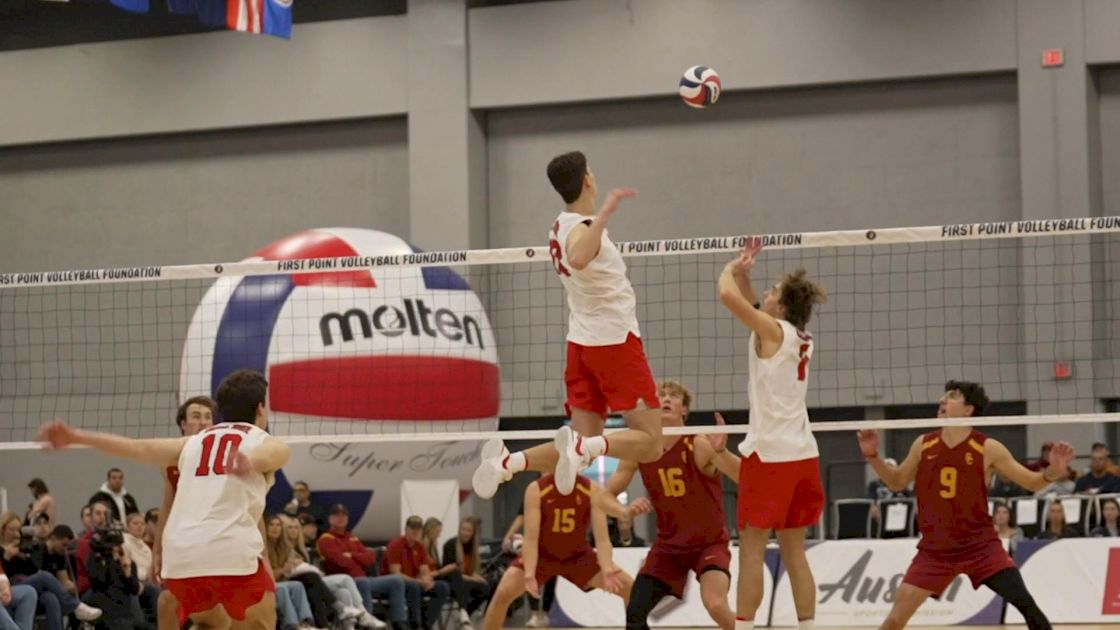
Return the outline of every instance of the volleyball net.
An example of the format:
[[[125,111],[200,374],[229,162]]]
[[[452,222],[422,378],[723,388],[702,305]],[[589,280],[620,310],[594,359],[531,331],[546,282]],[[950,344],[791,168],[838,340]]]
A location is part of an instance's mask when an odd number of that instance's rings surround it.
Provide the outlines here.
[[[25,448],[42,422],[57,417],[76,425],[140,437],[176,435],[175,408],[190,396],[211,394],[224,376],[244,367],[268,376],[271,430],[295,442],[316,442],[326,437],[368,441],[485,438],[502,425],[513,430],[532,427],[531,418],[563,416],[567,303],[547,247],[421,252],[396,237],[368,230],[311,230],[271,244],[244,261],[190,265],[0,273],[0,442]],[[1120,216],[768,235],[752,277],[759,294],[787,272],[803,266],[829,293],[808,325],[817,343],[808,374],[810,408],[888,407],[934,403],[947,379],[980,381],[994,401],[1024,401],[1026,415],[1049,422],[1112,420],[1105,403],[1120,397],[1120,334]],[[619,243],[636,292],[642,337],[655,377],[679,380],[694,393],[693,410],[747,411],[747,341],[749,333],[718,301],[716,278],[747,237],[736,235]],[[549,431],[517,432],[515,437],[545,437]]]

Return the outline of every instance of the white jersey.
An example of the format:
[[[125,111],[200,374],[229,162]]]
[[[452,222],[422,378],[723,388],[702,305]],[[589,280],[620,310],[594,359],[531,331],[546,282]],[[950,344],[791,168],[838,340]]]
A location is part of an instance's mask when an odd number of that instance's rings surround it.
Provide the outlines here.
[[[761,359],[757,353],[757,334],[752,331],[749,347],[749,369],[750,431],[740,445],[740,451],[745,458],[756,452],[762,462],[782,462],[802,460],[820,456],[817,443],[810,429],[806,403],[809,364],[814,348],[811,334],[797,330],[790,322],[778,319],[784,333],[780,348],[772,357]]]
[[[601,346],[623,344],[630,333],[640,337],[636,311],[636,297],[627,275],[627,269],[620,252],[604,229],[598,254],[582,271],[572,268],[568,260],[567,239],[572,229],[581,223],[590,222],[592,218],[578,213],[562,212],[554,223],[549,233],[550,253],[556,271],[566,290],[570,312],[567,340],[583,346]]]
[[[178,579],[207,576],[230,576],[251,575],[257,571],[264,544],[259,525],[265,506],[265,498],[272,481],[264,475],[255,475],[245,478],[226,473],[226,462],[231,448],[236,446],[241,453],[249,454],[269,437],[268,433],[254,425],[242,423],[221,423],[189,438],[181,452],[178,465],[180,473],[177,490],[164,531],[162,577]]]

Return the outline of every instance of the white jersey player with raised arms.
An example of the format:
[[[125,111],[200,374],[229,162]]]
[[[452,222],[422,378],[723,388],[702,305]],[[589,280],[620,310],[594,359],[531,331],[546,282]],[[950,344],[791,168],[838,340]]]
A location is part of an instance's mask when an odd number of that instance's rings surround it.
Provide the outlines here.
[[[499,439],[491,440],[483,447],[483,460],[472,479],[475,492],[484,499],[493,496],[499,484],[524,470],[555,472],[556,488],[562,495],[572,493],[578,472],[602,454],[638,462],[656,461],[661,455],[660,404],[655,383],[646,358],[636,315],[636,300],[622,256],[605,229],[623,199],[635,197],[633,189],[613,189],[600,209],[597,205],[597,183],[582,152],[569,152],[553,158],[546,169],[550,181],[567,206],[547,231],[552,265],[567,293],[570,310],[565,375],[567,395],[566,407],[572,423],[558,430],[554,445],[542,445],[520,452],[510,454]],[[602,434],[607,413],[622,413],[630,429],[610,435],[609,442]]]
[[[40,431],[39,440],[56,449],[78,444],[162,468],[178,466],[178,484],[162,537],[162,574],[170,605],[179,609],[182,620],[188,619],[200,630],[229,628],[234,622],[262,630],[272,630],[276,624],[275,585],[267,562],[262,562],[264,546],[261,523],[266,494],[276,470],[286,464],[291,452],[285,443],[267,434],[267,383],[260,373],[241,369],[223,379],[214,397],[224,422],[195,435],[183,438],[138,440],[110,434],[76,429],[59,422],[49,423]],[[160,615],[160,630],[177,630],[178,620]]]
[[[789,573],[800,629],[811,627],[815,614],[816,587],[805,554],[806,529],[819,521],[824,503],[816,441],[810,429],[806,403],[809,369],[814,347],[812,335],[805,330],[815,304],[824,300],[824,291],[801,269],[784,275],[758,302],[749,276],[763,241],[752,237],[737,259],[728,262],[718,280],[721,301],[751,332],[748,348],[750,429],[740,446],[742,457],[739,476],[738,521],[740,532],[740,566],[737,602],[736,630],[753,630],[753,620],[763,596],[763,561],[771,530],[776,530],[782,559]]]

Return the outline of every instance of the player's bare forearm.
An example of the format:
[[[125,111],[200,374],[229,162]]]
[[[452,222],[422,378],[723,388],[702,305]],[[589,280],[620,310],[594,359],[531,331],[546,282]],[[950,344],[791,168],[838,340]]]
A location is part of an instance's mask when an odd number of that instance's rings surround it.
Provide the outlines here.
[[[735,260],[725,266],[718,280],[718,285],[720,300],[729,311],[745,325],[758,334],[764,341],[781,343],[783,334],[782,329],[774,318],[755,307],[754,302],[748,301],[739,288],[733,276],[733,268]]]
[[[1067,443],[1060,442],[1051,448],[1051,466],[1041,471],[1032,471],[1026,468],[1015,459],[1005,445],[997,440],[989,438],[984,445],[984,453],[987,464],[1012,482],[1032,492],[1036,492],[1057,481],[1069,478],[1068,462],[1074,458],[1073,448]]]
[[[608,490],[603,488],[596,488],[593,492],[593,505],[604,512],[606,515],[621,519],[628,517],[628,513],[627,508],[620,503],[615,495]]]
[[[160,510],[156,525],[156,532],[155,539],[153,543],[153,552],[157,554],[162,554],[162,542],[163,534],[175,494],[175,490],[167,476],[166,470],[162,471],[164,489],[163,496],[161,501]]]
[[[721,452],[714,454],[713,461],[718,471],[736,483],[738,483],[741,464],[741,458],[730,451],[730,450],[726,449]]]
[[[736,265],[732,270],[732,276],[738,289],[745,299],[753,305],[759,303],[758,297],[753,288],[749,275],[741,270],[743,269]]]
[[[524,497],[524,529],[522,551],[522,562],[527,575],[535,575],[538,561],[539,539],[541,522],[540,499],[539,485],[535,481],[527,487]]]
[[[618,467],[607,480],[605,487],[606,492],[613,496],[616,496],[626,490],[629,486],[637,469],[637,464],[628,460],[620,460]]]
[[[912,480],[907,478],[902,470],[885,462],[881,457],[875,457],[866,459],[880,479],[891,491],[896,492],[903,490]]]
[[[609,528],[607,522],[607,514],[599,507],[593,504],[591,511],[592,527],[595,543],[595,548],[599,567],[605,572],[613,570],[614,566],[613,559],[613,548],[609,534]]]
[[[73,443],[90,447],[103,452],[142,463],[163,466],[175,464],[185,439],[181,438],[161,439],[135,439],[101,432],[73,429]]]

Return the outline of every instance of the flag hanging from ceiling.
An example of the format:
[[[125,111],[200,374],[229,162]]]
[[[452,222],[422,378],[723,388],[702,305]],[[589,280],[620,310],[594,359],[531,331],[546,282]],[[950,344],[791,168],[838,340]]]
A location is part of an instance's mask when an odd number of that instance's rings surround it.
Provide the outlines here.
[[[287,39],[291,37],[293,0],[166,0],[168,11],[174,14],[197,15],[200,22],[207,25],[250,33],[271,35]],[[148,13],[150,9],[150,0],[108,0],[114,6],[133,13]],[[64,2],[69,0],[54,0]]]

